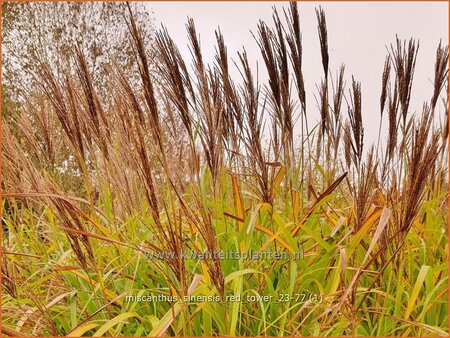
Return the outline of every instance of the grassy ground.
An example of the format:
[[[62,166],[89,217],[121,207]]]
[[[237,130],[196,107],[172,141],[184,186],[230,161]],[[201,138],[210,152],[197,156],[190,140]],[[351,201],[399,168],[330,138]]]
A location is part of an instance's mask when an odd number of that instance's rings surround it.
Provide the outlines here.
[[[391,47],[381,78],[380,114],[388,123],[389,140],[371,146],[364,143],[360,84],[354,78],[347,89],[343,66],[332,80],[328,66],[327,27],[323,11],[316,11],[324,72],[318,95],[319,123],[308,122],[301,62],[302,50],[297,9],[293,2],[282,21],[275,12],[273,29],[261,22],[256,35],[270,79],[264,87],[256,83],[244,51],[238,56],[242,79],[231,79],[228,74],[229,62],[223,37],[217,32],[217,55],[215,65],[204,65],[193,21],[187,25],[193,55],[192,73],[165,30],[158,32],[151,57],[159,62],[149,64],[148,45],[142,39],[131,15],[128,19],[141,77],[141,85],[132,85],[125,70],[111,66],[109,96],[98,95],[81,50],[73,51],[77,67],[67,74],[57,74],[43,64],[38,73],[41,86],[32,93],[14,123],[3,123],[2,278],[2,333],[9,335],[130,336],[182,335],[197,336],[227,335],[260,336],[308,335],[419,336],[448,335],[448,169],[447,165],[448,115],[448,46],[437,46],[433,93],[419,115],[411,115],[409,103],[418,44],[414,41],[396,41]],[[302,129],[300,140],[294,140],[294,128]]]

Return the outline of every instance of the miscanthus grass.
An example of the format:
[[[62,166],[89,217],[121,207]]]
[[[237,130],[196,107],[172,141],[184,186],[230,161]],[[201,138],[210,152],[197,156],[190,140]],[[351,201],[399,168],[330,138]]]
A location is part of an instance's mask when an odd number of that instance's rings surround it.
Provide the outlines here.
[[[344,64],[338,70],[329,70],[328,35],[324,10],[316,10],[323,71],[316,95],[321,120],[313,121],[307,107],[302,65],[303,44],[297,5],[294,1],[283,13],[274,12],[272,25],[259,21],[255,35],[270,80],[260,84],[243,49],[231,63],[224,38],[218,30],[215,62],[205,64],[194,22],[190,19],[186,26],[192,54],[192,70],[164,27],[156,35],[150,55],[148,42],[143,40],[130,10],[127,20],[141,80],[139,85],[131,83],[126,69],[110,64],[108,96],[101,95],[94,84],[82,50],[73,48],[74,68],[58,75],[43,60],[37,76],[40,86],[31,92],[12,123],[2,125],[2,333],[8,336],[33,335],[102,336],[220,335],[267,336],[301,335],[426,336],[448,335],[448,156],[448,46],[437,46],[433,92],[416,115],[411,113],[411,92],[419,42],[398,40],[389,46],[380,81],[380,114],[388,129],[387,142],[379,139],[373,146],[364,141],[362,83],[346,74]],[[242,78],[231,78],[230,67],[238,66]],[[294,129],[302,131],[298,143],[294,136]]]

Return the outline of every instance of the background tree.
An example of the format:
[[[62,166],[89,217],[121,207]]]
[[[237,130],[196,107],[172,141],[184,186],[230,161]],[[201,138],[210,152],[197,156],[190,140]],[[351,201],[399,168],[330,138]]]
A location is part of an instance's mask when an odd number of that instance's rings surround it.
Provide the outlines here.
[[[127,70],[128,77],[137,79],[138,71],[133,55],[133,50],[126,19],[129,13],[126,4],[122,2],[103,2],[87,3],[65,2],[16,2],[2,4],[2,67],[3,73],[2,82],[6,93],[2,93],[2,98],[11,100],[15,102],[22,102],[26,92],[30,90],[35,83],[34,79],[36,73],[41,67],[41,62],[49,63],[50,67],[58,77],[64,77],[66,72],[74,67],[73,50],[75,46],[80,48],[88,61],[88,66],[94,82],[102,91],[106,90],[107,80],[107,65],[116,62]],[[142,35],[149,47],[154,29],[150,13],[143,3],[132,2],[130,5]]]

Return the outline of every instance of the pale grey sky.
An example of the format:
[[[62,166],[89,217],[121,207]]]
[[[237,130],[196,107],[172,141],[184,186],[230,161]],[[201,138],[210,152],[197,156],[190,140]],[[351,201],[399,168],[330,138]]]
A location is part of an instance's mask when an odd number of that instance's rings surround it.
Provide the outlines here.
[[[363,99],[362,103],[364,124],[367,141],[375,139],[378,131],[379,115],[379,99],[381,88],[381,76],[388,45],[395,42],[396,33],[402,39],[416,38],[420,40],[420,44],[414,79],[411,107],[413,111],[421,112],[423,102],[432,96],[435,54],[440,38],[445,46],[448,42],[448,2],[298,2],[303,40],[303,67],[307,96],[309,120],[314,121],[319,117],[314,97],[317,93],[316,86],[323,76],[317,27],[317,21],[314,9],[320,5],[325,11],[327,23],[331,73],[334,77],[340,64],[344,63],[346,67],[347,94],[352,75],[362,83]],[[251,63],[259,62],[259,71],[261,82],[266,75],[258,47],[250,32],[256,33],[257,22],[260,18],[272,27],[272,6],[276,6],[280,13],[283,7],[288,8],[288,2],[150,2],[146,4],[153,10],[157,25],[164,24],[185,57],[190,58],[185,26],[188,16],[193,18],[200,37],[203,54],[206,61],[213,61],[215,41],[214,30],[220,27],[228,47],[229,58],[237,59],[237,52],[245,46]]]

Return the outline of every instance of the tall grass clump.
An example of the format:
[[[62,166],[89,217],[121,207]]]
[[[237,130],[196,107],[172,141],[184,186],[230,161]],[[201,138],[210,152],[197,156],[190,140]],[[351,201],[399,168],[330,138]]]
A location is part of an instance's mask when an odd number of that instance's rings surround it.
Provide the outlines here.
[[[39,83],[16,112],[14,122],[2,124],[2,333],[7,336],[35,335],[100,336],[291,336],[296,335],[431,336],[448,334],[448,231],[448,46],[437,46],[432,92],[420,110],[412,110],[411,101],[415,64],[421,60],[418,41],[404,41],[397,37],[382,65],[380,100],[380,131],[373,145],[365,138],[363,84],[346,74],[344,63],[336,70],[330,70],[329,35],[324,9],[316,10],[323,74],[316,93],[306,93],[303,72],[303,47],[298,6],[293,1],[283,13],[273,12],[273,24],[259,21],[254,35],[269,77],[267,83],[260,83],[244,48],[232,62],[227,52],[226,37],[216,30],[216,56],[211,64],[205,63],[195,22],[190,18],[186,25],[192,59],[186,60],[164,27],[157,32],[152,46],[144,39],[130,6],[126,18],[140,82],[131,81],[128,71],[113,63],[108,65],[108,94],[96,87],[82,48],[72,48],[73,67],[60,74],[43,60],[35,76]],[[314,94],[320,118],[315,122],[305,99]],[[383,121],[387,120],[387,140],[381,138]],[[237,66],[241,78],[232,78],[231,66]]]

